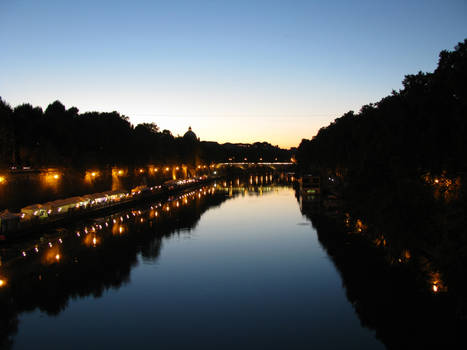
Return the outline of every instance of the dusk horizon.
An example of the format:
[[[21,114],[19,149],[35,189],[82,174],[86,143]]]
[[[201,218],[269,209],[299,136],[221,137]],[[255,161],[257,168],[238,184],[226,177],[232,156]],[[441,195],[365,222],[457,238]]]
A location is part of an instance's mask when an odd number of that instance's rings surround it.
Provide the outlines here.
[[[247,0],[99,1],[20,0],[0,2],[0,242],[0,348],[6,350],[37,349],[195,349],[212,350],[458,349],[467,348],[467,4],[466,0],[328,0]]]
[[[58,3],[53,1],[3,3],[0,7],[0,24],[3,54],[0,60],[4,73],[0,81],[0,94],[12,107],[26,102],[44,108],[57,99],[68,107],[75,106],[81,111],[118,112],[129,117],[133,124],[154,122],[161,128],[182,135],[190,124],[202,139],[222,142],[245,142],[266,141],[285,148],[296,147],[303,138],[311,138],[320,129],[350,110],[358,112],[363,105],[376,102],[400,87],[405,75],[434,71],[439,51],[451,49],[465,37],[467,7],[464,1],[436,2],[364,2],[318,2],[296,1],[289,4],[267,1],[224,3],[179,1],[171,3],[125,2],[100,2],[95,7],[85,1],[73,4]]]

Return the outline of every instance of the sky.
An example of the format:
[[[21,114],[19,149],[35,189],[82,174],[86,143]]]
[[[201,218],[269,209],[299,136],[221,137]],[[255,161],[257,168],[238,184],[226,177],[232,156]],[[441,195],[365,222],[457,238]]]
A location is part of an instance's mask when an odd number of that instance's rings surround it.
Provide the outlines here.
[[[400,88],[404,75],[435,70],[440,50],[453,50],[455,45],[467,37],[467,0],[418,0],[304,1],[284,0],[156,1],[87,1],[43,1],[0,0],[0,96],[12,106],[28,103],[46,108],[49,103],[59,99],[68,108],[74,106],[81,111],[116,111],[129,117],[132,123],[153,122],[176,135],[183,135],[190,125],[201,140],[224,142],[245,142],[266,141],[285,148],[298,146],[302,138],[311,138],[322,128],[349,110],[359,111],[363,105],[374,102]]]

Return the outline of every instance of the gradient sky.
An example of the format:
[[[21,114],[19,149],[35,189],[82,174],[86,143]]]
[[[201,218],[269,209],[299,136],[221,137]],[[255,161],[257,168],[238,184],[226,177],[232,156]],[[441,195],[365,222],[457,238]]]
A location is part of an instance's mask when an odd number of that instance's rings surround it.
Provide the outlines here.
[[[439,51],[452,48],[467,37],[467,1],[394,0],[330,1],[256,1],[252,0],[212,1],[97,1],[28,1],[0,0],[0,96],[13,106],[26,102],[44,107],[58,99],[68,107],[75,106],[81,111],[117,111],[130,117],[131,123],[155,122],[163,129],[170,129],[175,135],[184,133],[190,125],[202,140],[241,142],[266,141],[286,147],[297,146],[302,138],[311,138],[319,129],[349,110],[357,111],[365,104],[374,102],[400,88],[404,75],[424,71],[431,71],[436,67]]]

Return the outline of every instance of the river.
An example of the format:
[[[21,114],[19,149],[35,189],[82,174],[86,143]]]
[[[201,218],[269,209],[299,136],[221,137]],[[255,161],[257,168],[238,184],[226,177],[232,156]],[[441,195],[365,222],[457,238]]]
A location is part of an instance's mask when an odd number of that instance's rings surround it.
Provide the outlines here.
[[[101,218],[80,222],[18,242],[1,245],[0,287],[2,339],[4,346],[13,349],[130,349],[183,349],[187,348],[220,349],[385,349],[372,328],[364,326],[347,294],[341,273],[318,238],[317,231],[307,217],[303,215],[292,187],[285,185],[273,185],[267,176],[259,184],[220,183],[173,198],[169,202],[148,204]]]

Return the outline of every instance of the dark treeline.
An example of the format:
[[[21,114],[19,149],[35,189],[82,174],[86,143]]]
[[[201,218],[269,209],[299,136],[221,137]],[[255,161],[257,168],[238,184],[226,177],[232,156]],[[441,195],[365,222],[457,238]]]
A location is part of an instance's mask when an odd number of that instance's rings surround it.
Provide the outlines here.
[[[13,108],[0,98],[0,167],[23,166],[41,167],[48,166],[63,166],[77,168],[111,166],[134,166],[161,163],[182,163],[195,165],[199,163],[233,161],[242,161],[246,158],[250,161],[290,160],[290,152],[264,142],[251,144],[220,144],[216,142],[201,142],[191,130],[183,136],[175,136],[168,130],[160,130],[155,123],[142,123],[134,127],[127,117],[116,112],[92,112],[80,113],[76,107],[67,108],[59,101],[53,102],[44,110],[26,103]]]
[[[348,211],[370,227],[369,232],[375,232],[374,241],[383,235],[388,248],[396,247],[418,252],[443,273],[452,294],[459,296],[458,313],[467,316],[467,305],[462,297],[467,291],[467,204],[466,181],[467,157],[467,40],[457,45],[454,51],[444,51],[440,53],[438,66],[433,73],[420,73],[404,77],[402,89],[374,104],[364,106],[359,113],[349,112],[326,127],[322,128],[313,139],[302,141],[296,154],[302,172],[319,172],[336,175],[339,180]]]
[[[441,51],[437,69],[432,73],[421,73],[406,76],[403,82],[403,89],[394,92],[377,103],[363,106],[359,113],[349,112],[326,127],[322,128],[312,140],[303,140],[299,148],[299,158],[302,163],[313,164],[323,167],[344,169],[357,174],[365,174],[369,172],[385,173],[393,171],[414,172],[420,173],[425,171],[440,172],[465,172],[467,168],[467,140],[465,136],[467,131],[467,38],[463,43],[459,43],[454,52]]]
[[[359,113],[349,112],[326,127],[320,129],[317,135],[310,140],[302,140],[297,153],[297,159],[302,169],[326,169],[342,176],[349,185],[348,190],[353,195],[365,194],[360,203],[373,210],[377,214],[385,205],[393,207],[397,199],[404,198],[404,202],[398,202],[402,216],[412,215],[406,209],[419,207],[421,203],[431,205],[425,199],[433,195],[437,185],[439,198],[465,198],[465,178],[467,164],[467,40],[457,45],[453,52],[441,51],[438,66],[433,73],[421,73],[406,76],[403,82],[403,88],[378,102],[364,106]],[[391,203],[385,203],[382,193],[388,198],[387,194],[391,193]],[[455,196],[447,196],[453,192],[457,192]],[[399,194],[399,198],[393,197]]]

